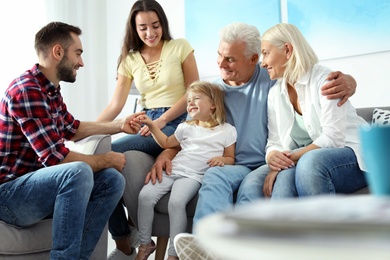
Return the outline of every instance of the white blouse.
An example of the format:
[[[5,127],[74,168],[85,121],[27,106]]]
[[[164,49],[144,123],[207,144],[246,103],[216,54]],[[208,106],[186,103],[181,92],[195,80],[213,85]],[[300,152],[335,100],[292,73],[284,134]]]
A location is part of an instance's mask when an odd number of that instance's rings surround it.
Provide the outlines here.
[[[349,100],[342,107],[337,106],[338,100],[329,100],[321,94],[320,88],[327,83],[326,79],[331,70],[317,63],[311,70],[298,80],[295,86],[305,125],[309,135],[315,145],[324,148],[339,148],[347,146],[354,150],[361,170],[365,169],[362,159],[360,148],[359,128],[363,125],[367,124],[365,120],[357,115],[355,109]],[[266,148],[267,156],[270,151],[276,150],[280,151],[291,150],[298,148],[295,144],[290,135],[294,122],[294,109],[290,101],[287,89],[287,82],[283,79],[279,79],[270,90],[268,98],[268,140]]]

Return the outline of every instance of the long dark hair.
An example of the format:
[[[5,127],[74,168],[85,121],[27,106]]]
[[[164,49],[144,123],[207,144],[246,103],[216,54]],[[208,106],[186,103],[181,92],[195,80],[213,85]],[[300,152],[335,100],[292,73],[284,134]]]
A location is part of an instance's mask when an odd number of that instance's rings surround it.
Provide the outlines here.
[[[162,28],[162,40],[172,40],[169,30],[168,20],[164,11],[160,4],[154,0],[138,0],[133,5],[126,23],[126,30],[120,55],[118,61],[118,68],[121,62],[121,61],[125,59],[129,51],[135,52],[140,50],[144,43],[143,42],[138,35],[136,28],[135,17],[140,12],[147,12],[152,11],[156,13],[159,19],[160,25]]]

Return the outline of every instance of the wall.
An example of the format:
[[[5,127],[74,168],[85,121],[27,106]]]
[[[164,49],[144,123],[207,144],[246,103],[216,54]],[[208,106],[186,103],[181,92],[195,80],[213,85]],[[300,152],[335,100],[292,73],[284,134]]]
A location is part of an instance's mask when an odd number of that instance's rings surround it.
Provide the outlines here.
[[[320,62],[333,69],[342,71],[349,74],[353,75],[358,84],[356,94],[351,99],[352,103],[355,107],[376,106],[386,106],[390,105],[390,51],[379,53],[329,60]],[[389,48],[390,50],[390,43]]]

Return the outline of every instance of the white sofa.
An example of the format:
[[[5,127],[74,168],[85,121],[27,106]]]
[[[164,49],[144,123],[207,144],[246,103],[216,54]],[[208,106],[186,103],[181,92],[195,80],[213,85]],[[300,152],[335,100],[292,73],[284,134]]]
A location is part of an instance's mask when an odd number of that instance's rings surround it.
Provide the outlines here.
[[[27,228],[20,228],[0,221],[0,260],[42,260],[50,258],[50,251],[52,243],[52,219],[45,219],[34,225]],[[98,154],[105,153],[111,150],[111,137],[108,135],[95,135],[76,142],[67,142],[67,146],[72,150],[87,154]],[[107,254],[108,232],[106,227],[103,231],[102,235],[91,257],[94,260],[100,260],[107,259]]]

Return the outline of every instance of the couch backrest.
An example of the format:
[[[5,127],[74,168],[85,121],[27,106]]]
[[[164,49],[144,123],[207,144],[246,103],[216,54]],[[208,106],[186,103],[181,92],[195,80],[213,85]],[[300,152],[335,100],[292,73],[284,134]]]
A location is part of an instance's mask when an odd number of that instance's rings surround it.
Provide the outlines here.
[[[390,110],[390,106],[385,106],[387,107],[370,107],[356,108],[356,110],[357,114],[367,121],[367,122],[371,124],[372,120],[373,112],[376,108],[378,108],[386,110]]]

